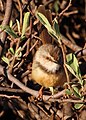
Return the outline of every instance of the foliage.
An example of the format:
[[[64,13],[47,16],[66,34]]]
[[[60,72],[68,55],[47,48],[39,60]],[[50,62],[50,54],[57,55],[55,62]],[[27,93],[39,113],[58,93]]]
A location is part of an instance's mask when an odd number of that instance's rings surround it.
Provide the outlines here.
[[[15,38],[19,38],[22,40],[26,39],[25,38],[25,36],[24,36],[28,26],[29,26],[29,22],[30,12],[26,12],[24,16],[23,24],[21,36],[20,38],[16,33],[12,28],[12,21],[10,22],[10,26],[2,26],[1,24],[0,28],[10,35],[11,37]],[[13,56],[18,60],[20,60],[21,56],[22,56],[21,47],[17,48],[17,50],[13,50],[15,49],[11,47],[8,49],[9,51],[12,55],[13,58]],[[10,59],[4,56],[2,58],[3,61],[9,65],[10,65]],[[16,20],[18,29],[19,34],[20,32],[20,24],[18,20]]]
[[[67,119],[77,119],[81,120],[86,118],[86,111],[85,107],[86,99],[86,69],[85,71],[86,63],[86,52],[81,51],[85,48],[85,16],[84,18],[85,12],[85,7],[83,7],[85,1],[83,0],[80,1],[72,0],[43,0],[42,1],[34,0],[30,1],[26,0],[15,1],[17,0],[1,0],[0,3],[0,55],[2,56],[0,62],[0,118],[1,120],[5,119],[8,120],[10,119],[15,120],[19,119],[26,120],[34,119],[38,120],[44,119],[48,120],[49,119],[55,120],[62,119],[60,120]],[[43,44],[42,38],[51,40],[50,41],[54,44],[58,43],[61,49],[65,48],[67,56],[63,54],[64,61],[64,65],[70,76],[71,73],[71,79],[62,86],[63,90],[59,91],[58,85],[55,89],[51,88],[49,89],[44,87],[42,99],[38,99],[38,90],[40,89],[40,85],[31,80],[31,76],[32,64],[35,52],[40,46],[42,42]],[[79,50],[83,53],[83,57],[82,55]],[[12,6],[10,5],[11,1],[12,1]],[[64,48],[63,44],[66,46]],[[65,85],[66,89],[64,89]],[[64,51],[61,52],[64,53]],[[58,87],[58,92],[57,90]]]
[[[58,23],[55,17],[53,24],[53,27],[51,26],[47,18],[41,13],[37,12],[36,15],[37,17],[40,21],[46,28],[51,36],[57,41],[60,43],[61,42],[60,39],[60,32]],[[83,80],[82,79],[80,70],[77,58],[76,57],[74,54],[70,53],[71,54],[66,55],[66,61],[67,61],[65,65],[70,72],[71,73],[79,80],[79,84],[81,85],[81,88],[83,88]],[[73,94],[78,98],[80,99],[84,99],[80,92],[78,87],[76,83],[73,83],[71,87],[72,87],[73,90]],[[75,108],[78,109],[84,105],[82,104],[75,104]],[[68,90],[65,92],[69,95],[72,94],[72,92],[69,90]]]
[[[49,34],[57,41],[57,39],[59,43],[60,41],[60,37],[59,26],[57,21],[55,17],[53,27],[51,26],[48,20],[42,13],[38,12],[36,14],[37,17],[40,21],[46,28],[47,29]]]

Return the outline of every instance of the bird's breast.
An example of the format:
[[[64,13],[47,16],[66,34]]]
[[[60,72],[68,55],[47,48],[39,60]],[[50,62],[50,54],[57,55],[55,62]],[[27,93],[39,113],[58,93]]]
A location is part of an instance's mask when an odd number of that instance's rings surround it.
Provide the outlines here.
[[[60,85],[58,86],[62,85],[63,85],[63,84],[66,79],[64,71],[61,71],[57,73],[49,73],[46,71],[42,69],[38,66],[39,67],[32,67],[32,75],[31,75],[33,80],[37,82],[39,84],[45,87],[54,87]]]

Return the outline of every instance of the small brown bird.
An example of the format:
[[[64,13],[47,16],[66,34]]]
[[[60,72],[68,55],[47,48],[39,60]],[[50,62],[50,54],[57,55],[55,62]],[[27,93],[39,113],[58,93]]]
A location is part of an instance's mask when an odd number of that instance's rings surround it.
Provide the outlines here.
[[[32,67],[32,73],[31,75],[33,80],[36,81],[36,82],[44,87],[48,87],[46,88],[51,87],[62,86],[66,80],[66,76],[63,68],[63,60],[62,53],[60,47],[54,47],[54,45],[49,44],[45,44],[40,47],[38,49],[34,57]]]

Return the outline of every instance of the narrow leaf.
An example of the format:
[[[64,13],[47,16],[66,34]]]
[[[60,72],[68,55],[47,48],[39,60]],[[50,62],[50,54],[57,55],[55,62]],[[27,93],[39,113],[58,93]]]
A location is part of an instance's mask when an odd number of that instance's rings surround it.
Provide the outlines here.
[[[59,0],[56,0],[54,3],[55,14],[56,13],[58,13],[59,9]]]
[[[19,54],[20,50],[21,52],[21,47],[20,47],[16,50],[15,55]]]
[[[84,105],[82,103],[78,103],[74,105],[75,109],[79,109]]]
[[[40,21],[46,28],[47,29],[49,34],[56,40],[58,39],[58,36],[57,36],[55,31],[51,26],[47,18],[41,13],[37,12],[36,15],[37,17]]]
[[[71,95],[73,93],[68,89],[66,89],[66,93],[67,95]]]
[[[58,22],[56,19],[55,17],[53,27],[55,31],[57,36],[59,37],[60,36],[60,32]]]
[[[14,21],[10,20],[9,26],[12,27],[13,23],[13,22]]]
[[[78,79],[81,85],[83,85],[83,83],[80,70],[77,58],[76,57],[74,54],[71,53],[66,56],[67,60],[67,62],[66,66],[71,73]],[[69,66],[70,66],[70,67],[69,68]]]
[[[76,77],[76,75],[73,69],[67,64],[65,64],[69,71]]]
[[[15,38],[17,38],[18,37],[16,33],[14,31],[10,26],[6,25],[7,26],[0,26],[1,29],[6,31],[6,33],[7,33],[11,36]]]
[[[13,48],[9,48],[9,50],[14,56],[14,49]]]
[[[73,91],[74,89],[74,94],[79,98],[81,99],[81,95],[78,88],[76,86],[72,85]]]
[[[67,64],[69,64],[75,72],[77,76],[78,75],[80,79],[81,77],[81,75],[79,67],[78,61],[74,54],[70,53],[72,54],[68,54],[67,57]]]
[[[24,16],[23,24],[22,33],[21,37],[23,37],[29,24],[29,22],[30,12],[26,12]]]
[[[51,28],[51,26],[48,20],[42,13],[38,12],[36,14],[37,17],[43,25],[49,28]]]
[[[9,65],[9,59],[7,57],[3,56],[2,59],[3,61]]]
[[[16,20],[18,29],[19,34],[20,32],[20,24],[18,20]]]

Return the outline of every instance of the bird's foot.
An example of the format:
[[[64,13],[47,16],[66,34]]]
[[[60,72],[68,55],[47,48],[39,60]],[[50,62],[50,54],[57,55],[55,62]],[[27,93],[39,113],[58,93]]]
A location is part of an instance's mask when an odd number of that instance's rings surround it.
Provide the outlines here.
[[[37,96],[38,100],[42,101],[43,99],[43,86],[42,86],[39,91],[38,94],[38,98]]]

